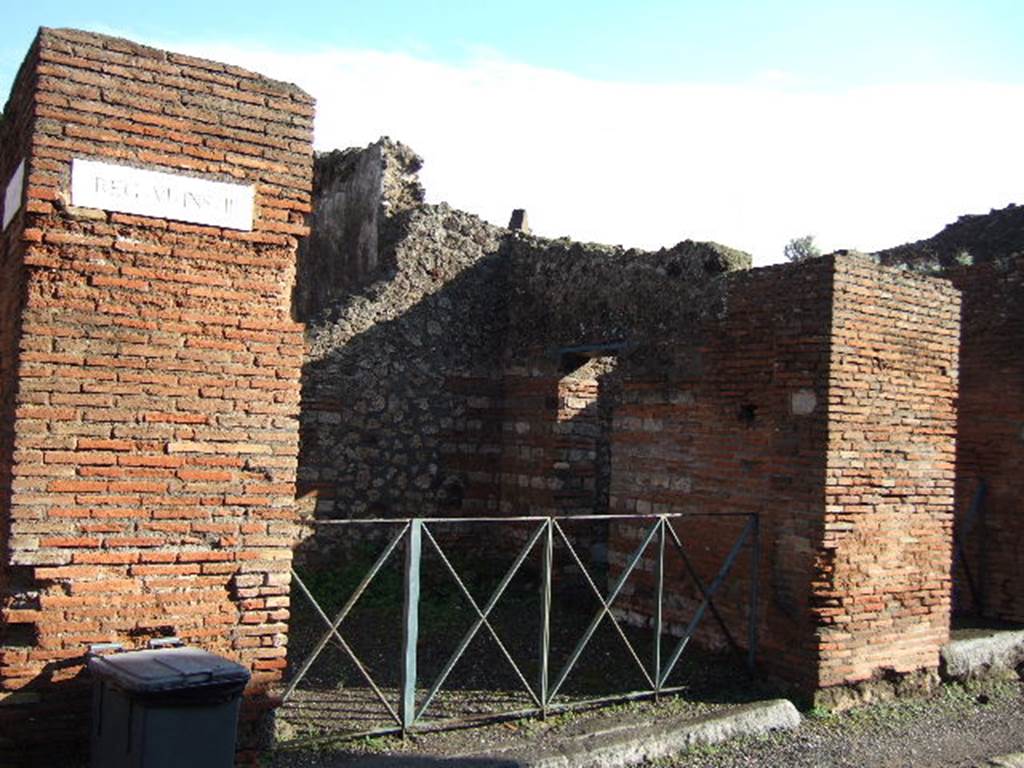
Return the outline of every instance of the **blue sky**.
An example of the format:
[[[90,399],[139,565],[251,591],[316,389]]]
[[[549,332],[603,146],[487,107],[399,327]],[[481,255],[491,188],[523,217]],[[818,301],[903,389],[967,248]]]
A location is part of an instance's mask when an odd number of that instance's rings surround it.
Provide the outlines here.
[[[4,53],[1,85],[6,93],[18,61],[38,25],[109,29],[140,38],[193,42],[208,40],[270,45],[286,50],[337,47],[412,53],[435,61],[458,62],[482,47],[539,67],[559,69],[589,78],[646,82],[695,81],[731,83],[761,76],[764,72],[785,72],[819,88],[898,81],[931,81],[952,77],[1020,82],[1024,74],[1024,4],[1018,0],[862,0],[858,2],[741,0],[698,1],[642,0],[549,0],[426,2],[422,0],[338,2],[223,3],[188,0],[171,4],[103,1],[9,3],[4,13]]]
[[[653,247],[688,237],[720,240],[753,251],[761,263],[777,259],[787,238],[810,232],[826,247],[877,248],[931,234],[959,214],[1024,201],[1024,154],[1018,150],[1024,115],[1024,4],[1021,0],[846,2],[661,1],[375,2],[218,3],[8,2],[0,51],[0,90],[5,94],[38,26],[74,26],[231,61],[301,85],[318,97],[317,144],[321,148],[367,143],[383,133],[406,141],[425,156],[428,193],[503,224],[512,207],[526,206],[539,232]]]

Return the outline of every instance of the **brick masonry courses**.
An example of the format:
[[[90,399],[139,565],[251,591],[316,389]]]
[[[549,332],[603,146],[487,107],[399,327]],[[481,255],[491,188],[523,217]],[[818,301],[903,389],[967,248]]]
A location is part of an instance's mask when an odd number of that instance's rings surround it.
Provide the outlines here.
[[[821,539],[828,415],[824,400],[828,389],[829,317],[833,297],[832,262],[824,259],[797,266],[782,266],[737,273],[725,280],[722,314],[706,319],[695,341],[673,351],[685,362],[668,375],[626,375],[621,407],[615,411],[612,450],[611,511],[625,513],[758,513],[762,519],[762,597],[759,616],[762,665],[806,691],[816,687],[815,623],[810,603],[815,553]],[[711,581],[746,521],[732,518],[699,517],[674,524],[705,584]],[[751,570],[745,553],[716,601],[721,614],[739,641],[745,643]],[[692,585],[674,599],[665,618],[678,631],[698,605]],[[636,544],[639,531],[615,527],[611,546],[613,563],[622,563]],[[649,561],[635,586],[638,608],[652,589],[653,562]],[[794,397],[813,398],[816,406],[795,415],[792,402]],[[672,558],[668,577],[678,583],[683,573],[678,558]],[[722,638],[704,636],[705,640],[721,646]]]
[[[1,241],[0,407],[4,408],[0,446],[0,518],[6,526],[2,566],[3,631],[0,652],[0,762],[33,761],[33,749],[61,750],[85,735],[88,689],[81,663],[89,643],[113,642],[136,648],[152,637],[170,634],[241,661],[254,673],[244,717],[243,746],[251,749],[265,691],[284,667],[294,522],[302,329],[289,315],[298,239],[307,233],[311,178],[312,99],[298,89],[237,68],[78,31],[42,29],[26,60],[4,114],[0,167],[5,183],[21,158],[28,162],[24,206]],[[71,159],[90,159],[255,186],[255,220],[251,233],[69,206]]]
[[[377,258],[359,256],[357,265],[377,263],[355,290],[342,284],[312,321],[304,395],[301,472],[307,513],[322,516],[494,514],[757,512],[762,522],[761,658],[767,669],[807,692],[934,673],[949,621],[949,573],[958,294],[949,284],[846,256],[751,271],[745,255],[713,244],[686,243],[654,253],[540,238],[495,228],[445,206],[390,202],[382,182],[374,181],[380,249]],[[700,571],[710,580],[739,531],[736,519],[705,518],[679,525]],[[386,142],[343,161],[405,179],[420,163],[401,146]],[[750,568],[742,558],[719,603],[723,616],[743,641]],[[609,540],[583,535],[580,541],[597,557],[606,544],[615,568],[635,545],[640,531],[612,525]],[[643,562],[622,613],[641,622],[653,565]],[[677,631],[696,603],[685,593],[667,617]],[[350,221],[335,222],[333,232],[363,232]],[[324,174],[353,187],[363,183],[344,173]],[[310,538],[302,551],[316,552],[319,537]]]
[[[1013,205],[984,214],[962,216],[931,238],[877,253],[881,263],[899,265],[925,274],[944,275],[963,291],[960,378],[957,441],[956,528],[966,556],[955,567],[954,612],[961,614],[1024,624],[1024,516],[1021,512],[1024,486],[1024,332],[1024,207]]]
[[[817,556],[814,608],[819,626],[819,687],[864,680],[874,676],[904,675],[938,667],[937,649],[948,640],[951,584],[950,572],[955,450],[960,305],[958,291],[942,279],[911,276],[855,258],[839,258],[836,265],[828,398],[829,425],[824,514],[824,538]]]
[[[303,529],[297,556],[314,558],[323,539],[297,525],[296,514],[319,517],[610,512],[758,512],[762,521],[761,659],[769,670],[807,692],[933,671],[948,623],[958,293],[947,284],[846,256],[750,271],[748,256],[718,245],[688,242],[653,253],[539,238],[499,228],[444,205],[425,205],[415,174],[420,159],[394,141],[318,159],[316,234],[294,261],[310,207],[312,101],[297,89],[230,67],[79,32],[44,30],[26,60],[0,126],[0,166],[5,184],[22,156],[29,161],[25,204],[3,236],[0,335],[0,502],[3,633],[0,643],[0,724],[24,746],[80,739],[88,700],[81,658],[88,643],[114,640],[134,647],[168,632],[248,663],[256,678],[248,699],[245,746],[253,747],[262,695],[285,667],[290,558]],[[252,233],[72,208],[67,203],[70,162],[76,156],[255,184],[257,217]],[[701,571],[712,572],[737,531],[735,519],[715,518],[680,528]],[[742,560],[719,605],[732,627],[742,626],[751,572]],[[637,530],[617,526],[605,542],[613,567],[636,540]],[[651,567],[646,563],[623,608],[634,621],[647,621],[641,602]],[[681,595],[668,619],[677,628],[694,595]],[[288,312],[309,323],[304,355],[302,329]]]
[[[706,344],[692,354],[702,361],[699,375],[628,381],[613,427],[611,509],[616,512],[756,512],[761,516],[763,597],[759,615],[761,662],[767,670],[807,691],[854,686],[880,679],[901,680],[938,667],[938,649],[948,636],[958,300],[955,290],[941,280],[912,277],[851,256],[758,270],[730,277],[724,316]],[[739,532],[739,521],[697,518],[678,527],[705,582],[710,582]],[[734,635],[744,640],[750,560],[741,559],[719,602]],[[637,542],[639,532],[613,528],[612,561],[621,565]],[[665,618],[679,628],[692,613],[698,595],[692,591]],[[640,597],[651,593],[652,560],[634,588]],[[846,693],[832,692],[821,700],[841,700]]]
[[[956,490],[958,531],[979,596],[974,600],[964,568],[957,568],[956,609],[1014,623],[1024,623],[1024,430],[1024,257],[1018,254],[950,272],[953,283],[963,291],[963,329],[961,339],[961,382],[959,403]],[[986,489],[976,513],[971,512],[982,479]]]

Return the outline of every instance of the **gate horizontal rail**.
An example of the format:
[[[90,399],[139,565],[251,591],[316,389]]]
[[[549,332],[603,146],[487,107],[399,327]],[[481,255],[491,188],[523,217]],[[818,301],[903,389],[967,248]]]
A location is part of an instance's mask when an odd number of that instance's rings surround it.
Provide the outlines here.
[[[710,613],[733,651],[743,652],[713,601],[745,547],[750,552],[750,580],[747,610],[746,667],[754,673],[758,641],[757,610],[759,587],[759,519],[755,513],[681,513],[660,515],[600,515],[319,520],[307,522],[314,526],[369,526],[396,530],[348,599],[332,619],[294,568],[291,576],[326,629],[283,692],[282,700],[287,702],[319,656],[332,641],[344,652],[395,725],[346,735],[350,737],[453,727],[479,721],[536,716],[597,705],[659,696],[684,690],[684,686],[669,686],[667,682],[706,614]],[[341,625],[399,546],[404,548],[401,670],[398,706],[394,707],[341,632]],[[490,635],[531,701],[532,707],[424,724],[425,714],[472,642],[483,629]],[[417,654],[422,560],[425,547],[435,553],[475,617],[421,700],[417,701]],[[527,524],[526,541],[488,599],[480,605],[431,529],[458,524],[507,525],[511,523]],[[490,622],[490,616],[533,551],[539,546],[541,559],[538,659],[539,674],[531,682]],[[604,619],[608,619],[647,686],[640,689],[607,696],[564,702],[555,701]],[[554,671],[551,667],[552,576],[556,541],[562,545],[600,605],[566,662]],[[638,544],[606,595],[597,584],[565,529],[566,524],[587,521],[633,523],[643,526]],[[654,571],[655,593],[652,608],[653,655],[648,663],[643,662],[612,608],[649,548],[655,551]],[[746,522],[709,584],[699,576],[674,522],[699,518],[743,518]],[[679,554],[685,573],[695,585],[702,600],[671,651],[663,654],[664,608],[670,585],[666,584],[666,551]]]

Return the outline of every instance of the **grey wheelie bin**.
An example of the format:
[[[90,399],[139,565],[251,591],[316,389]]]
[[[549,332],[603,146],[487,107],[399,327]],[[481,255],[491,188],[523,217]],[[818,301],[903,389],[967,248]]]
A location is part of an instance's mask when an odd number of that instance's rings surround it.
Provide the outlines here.
[[[94,678],[93,713],[91,744],[92,768],[231,768],[234,764],[236,732],[241,694],[249,679],[249,670],[234,662],[203,650],[185,647],[160,647],[147,650],[98,655],[90,654],[88,666]]]

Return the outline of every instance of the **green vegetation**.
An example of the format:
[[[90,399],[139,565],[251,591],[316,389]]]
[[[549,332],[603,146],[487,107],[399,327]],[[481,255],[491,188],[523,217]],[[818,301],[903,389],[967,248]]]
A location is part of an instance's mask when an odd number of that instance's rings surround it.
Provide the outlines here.
[[[805,236],[794,238],[787,243],[784,248],[784,256],[790,262],[800,262],[820,256],[821,252],[820,248],[815,244],[813,235],[805,235]]]

